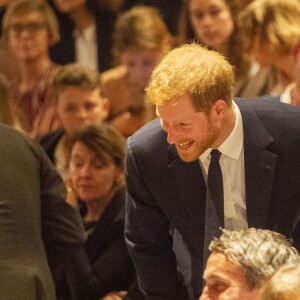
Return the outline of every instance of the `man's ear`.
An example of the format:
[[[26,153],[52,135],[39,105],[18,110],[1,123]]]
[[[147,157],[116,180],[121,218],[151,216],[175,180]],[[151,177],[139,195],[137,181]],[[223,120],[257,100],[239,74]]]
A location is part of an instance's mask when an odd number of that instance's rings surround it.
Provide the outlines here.
[[[213,105],[211,109],[211,113],[218,117],[221,117],[225,115],[228,108],[228,106],[226,102],[224,100],[220,99],[213,104]]]

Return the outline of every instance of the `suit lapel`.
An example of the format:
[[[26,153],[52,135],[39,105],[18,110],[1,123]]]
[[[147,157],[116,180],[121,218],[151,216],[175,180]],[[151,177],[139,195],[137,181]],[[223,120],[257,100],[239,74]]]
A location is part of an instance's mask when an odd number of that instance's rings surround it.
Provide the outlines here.
[[[169,162],[170,162],[165,175],[172,180],[173,191],[169,191],[172,196],[173,207],[176,207],[176,214],[179,216],[176,219],[176,224],[172,224],[181,232],[181,234],[190,238],[190,242],[196,244],[195,238],[198,237],[200,241],[204,238],[198,234],[204,227],[205,199],[206,191],[206,187],[199,163],[200,162],[196,161],[189,163],[184,162],[180,159],[174,146],[170,144],[169,149]]]
[[[242,115],[244,134],[244,146],[245,168],[245,177],[246,199],[247,215],[249,227],[256,227],[265,228],[267,224],[268,215],[270,208],[271,195],[274,177],[275,167],[277,160],[277,155],[268,150],[268,146],[272,143],[273,139],[270,135],[265,127],[260,120],[256,113],[251,108],[243,109],[243,106],[239,105]]]

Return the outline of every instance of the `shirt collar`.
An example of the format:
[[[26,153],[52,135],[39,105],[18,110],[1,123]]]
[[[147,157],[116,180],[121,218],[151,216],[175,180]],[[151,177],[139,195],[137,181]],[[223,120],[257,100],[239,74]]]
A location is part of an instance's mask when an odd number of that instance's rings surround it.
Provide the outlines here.
[[[236,118],[235,125],[232,131],[228,137],[226,139],[218,148],[219,151],[224,155],[237,160],[240,156],[243,146],[243,129],[242,118],[241,113],[237,105],[233,102]],[[201,162],[204,162],[208,157],[210,153],[213,148],[209,148],[201,154],[199,158]]]

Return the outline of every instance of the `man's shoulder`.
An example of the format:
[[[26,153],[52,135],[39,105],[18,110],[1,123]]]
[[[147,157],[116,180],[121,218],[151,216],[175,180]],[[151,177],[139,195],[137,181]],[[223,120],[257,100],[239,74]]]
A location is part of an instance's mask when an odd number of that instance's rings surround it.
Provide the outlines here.
[[[160,160],[167,155],[168,149],[170,145],[168,145],[166,132],[161,127],[159,119],[155,119],[144,126],[127,139],[127,153],[132,153],[135,157],[139,157],[145,159],[145,158],[150,159],[156,157]]]
[[[281,118],[295,118],[300,120],[299,116],[300,114],[300,107],[293,105],[281,102],[279,96],[261,96],[261,97],[245,99],[241,98],[235,98],[235,102],[238,106],[242,113],[246,113],[251,111],[262,117],[267,116],[272,116],[276,119]]]
[[[162,129],[159,118],[156,118],[150,122],[145,125],[132,135],[128,140],[133,144],[146,145],[144,146],[149,147],[151,144],[156,143],[164,139],[167,145],[166,134],[166,132]]]

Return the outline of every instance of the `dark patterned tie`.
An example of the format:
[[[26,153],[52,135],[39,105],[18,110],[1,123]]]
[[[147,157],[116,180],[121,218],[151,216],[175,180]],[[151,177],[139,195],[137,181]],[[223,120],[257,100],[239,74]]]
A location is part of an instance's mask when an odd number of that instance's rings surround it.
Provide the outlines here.
[[[223,180],[222,173],[219,161],[221,154],[216,148],[211,151],[211,160],[208,171],[207,183],[206,206],[205,232],[204,255],[204,263],[205,265],[209,252],[208,247],[213,237],[219,237],[221,233],[220,227],[224,228],[224,201]]]

